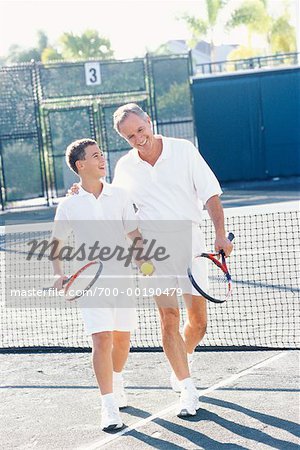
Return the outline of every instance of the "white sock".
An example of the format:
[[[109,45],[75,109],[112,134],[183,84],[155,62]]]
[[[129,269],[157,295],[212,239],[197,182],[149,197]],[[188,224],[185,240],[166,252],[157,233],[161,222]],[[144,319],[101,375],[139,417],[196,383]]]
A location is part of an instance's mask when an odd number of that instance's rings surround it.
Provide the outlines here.
[[[102,405],[104,406],[108,406],[114,404],[115,400],[114,395],[113,393],[108,393],[110,394],[105,394],[101,396]]]
[[[122,371],[120,372],[113,372],[113,383],[118,383],[122,381],[123,379]]]
[[[194,352],[190,353],[187,353],[188,364],[191,365],[193,363],[194,357]]]
[[[183,380],[179,381],[181,389],[183,390],[185,389],[190,390],[194,390],[196,389],[193,381],[191,377],[190,377]]]

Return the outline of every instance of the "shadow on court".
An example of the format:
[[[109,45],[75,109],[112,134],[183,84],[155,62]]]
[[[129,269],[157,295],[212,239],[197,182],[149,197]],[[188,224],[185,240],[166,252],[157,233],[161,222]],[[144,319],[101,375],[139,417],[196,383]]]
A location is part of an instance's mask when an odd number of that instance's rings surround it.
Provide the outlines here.
[[[163,353],[131,353],[125,374],[130,406],[121,412],[126,428],[120,433],[110,434],[100,431],[100,417],[101,409],[99,393],[92,371],[89,354],[1,354],[1,423],[0,434],[1,448],[72,449],[94,449],[98,448],[139,450],[151,448],[164,449],[205,449],[209,450],[228,449],[280,449],[295,450],[299,448],[298,375],[299,354],[295,351],[209,352],[197,352],[193,369],[193,376],[199,391],[202,406],[196,417],[181,419],[176,416],[176,404],[179,396],[171,390],[169,384],[169,366]],[[218,388],[213,386],[221,381],[223,385]]]
[[[93,449],[102,448],[115,450],[176,449],[234,450],[239,449],[268,450],[272,448],[287,450],[299,449],[299,387],[298,380],[299,354],[295,351],[271,351],[197,352],[193,369],[193,377],[198,388],[202,407],[196,417],[184,420],[177,417],[175,408],[179,396],[171,390],[169,382],[170,368],[163,353],[130,353],[125,375],[130,406],[121,412],[126,428],[120,433],[109,435],[100,431],[101,402],[91,365],[90,353],[66,353],[0,354],[0,395],[1,399],[0,422],[0,447],[4,449]],[[222,200],[225,207],[231,207],[299,200],[300,178],[290,178],[265,182],[235,183],[224,184]],[[53,220],[55,208],[42,208],[38,210],[8,211],[0,214],[0,225],[8,221],[18,223]],[[216,388],[212,387],[223,380],[225,384]],[[255,367],[260,363],[266,361],[265,365]]]

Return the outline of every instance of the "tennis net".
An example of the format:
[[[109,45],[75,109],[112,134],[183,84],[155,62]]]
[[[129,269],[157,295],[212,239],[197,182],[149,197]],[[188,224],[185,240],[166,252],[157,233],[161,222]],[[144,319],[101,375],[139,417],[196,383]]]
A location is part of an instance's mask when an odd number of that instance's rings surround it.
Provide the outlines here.
[[[217,305],[208,302],[208,330],[199,347],[244,348],[299,348],[300,317],[299,312],[299,269],[300,265],[299,202],[288,202],[281,204],[225,209],[226,229],[235,234],[234,251],[228,262],[233,281],[233,295],[225,304]],[[12,264],[18,264],[18,274],[23,267],[25,277],[51,275],[52,267],[50,263],[37,262],[29,267],[23,251],[24,243],[36,237],[50,237],[50,224],[34,225],[2,226],[0,236],[0,248],[1,288],[0,310],[1,324],[0,351],[47,351],[51,350],[74,351],[84,351],[91,348],[91,340],[86,337],[78,308],[70,305],[45,307],[37,306],[36,301],[27,298],[26,307],[7,304],[6,297],[5,278],[7,274],[14,274],[16,269]],[[161,348],[161,336],[158,313],[153,299],[142,297],[142,292],[137,290],[139,325],[131,340],[132,349],[148,350]],[[208,250],[213,248],[214,235],[211,220],[206,216],[203,221],[203,230],[206,236]],[[182,299],[178,299],[182,313],[182,325],[185,318],[185,309]],[[9,252],[13,252],[19,256],[15,258],[7,257]],[[136,288],[140,280],[136,275]]]

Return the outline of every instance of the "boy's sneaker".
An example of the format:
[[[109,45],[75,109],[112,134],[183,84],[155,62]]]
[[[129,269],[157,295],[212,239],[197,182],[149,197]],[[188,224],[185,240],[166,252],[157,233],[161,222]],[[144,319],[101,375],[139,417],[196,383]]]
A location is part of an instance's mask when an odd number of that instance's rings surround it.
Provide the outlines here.
[[[106,405],[102,405],[101,418],[101,428],[103,431],[107,431],[121,428],[123,427],[123,423],[119,413],[118,407],[116,402]]]

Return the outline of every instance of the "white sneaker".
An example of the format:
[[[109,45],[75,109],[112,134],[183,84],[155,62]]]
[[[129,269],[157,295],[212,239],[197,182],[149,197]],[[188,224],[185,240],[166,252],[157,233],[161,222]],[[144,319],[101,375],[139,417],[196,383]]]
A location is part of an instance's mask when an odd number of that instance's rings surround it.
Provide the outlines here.
[[[126,408],[128,405],[127,395],[124,388],[124,382],[122,378],[121,379],[115,380],[114,379],[113,386],[113,390],[116,401],[119,408],[120,409]]]
[[[184,417],[195,416],[197,412],[201,405],[200,404],[198,393],[196,389],[191,390],[189,389],[183,389],[181,393],[179,405],[177,412],[177,416],[180,417]]]
[[[112,430],[121,428],[123,427],[123,423],[119,413],[118,407],[116,402],[114,402],[114,403],[106,405],[102,405],[101,418],[101,429],[104,431]]]

